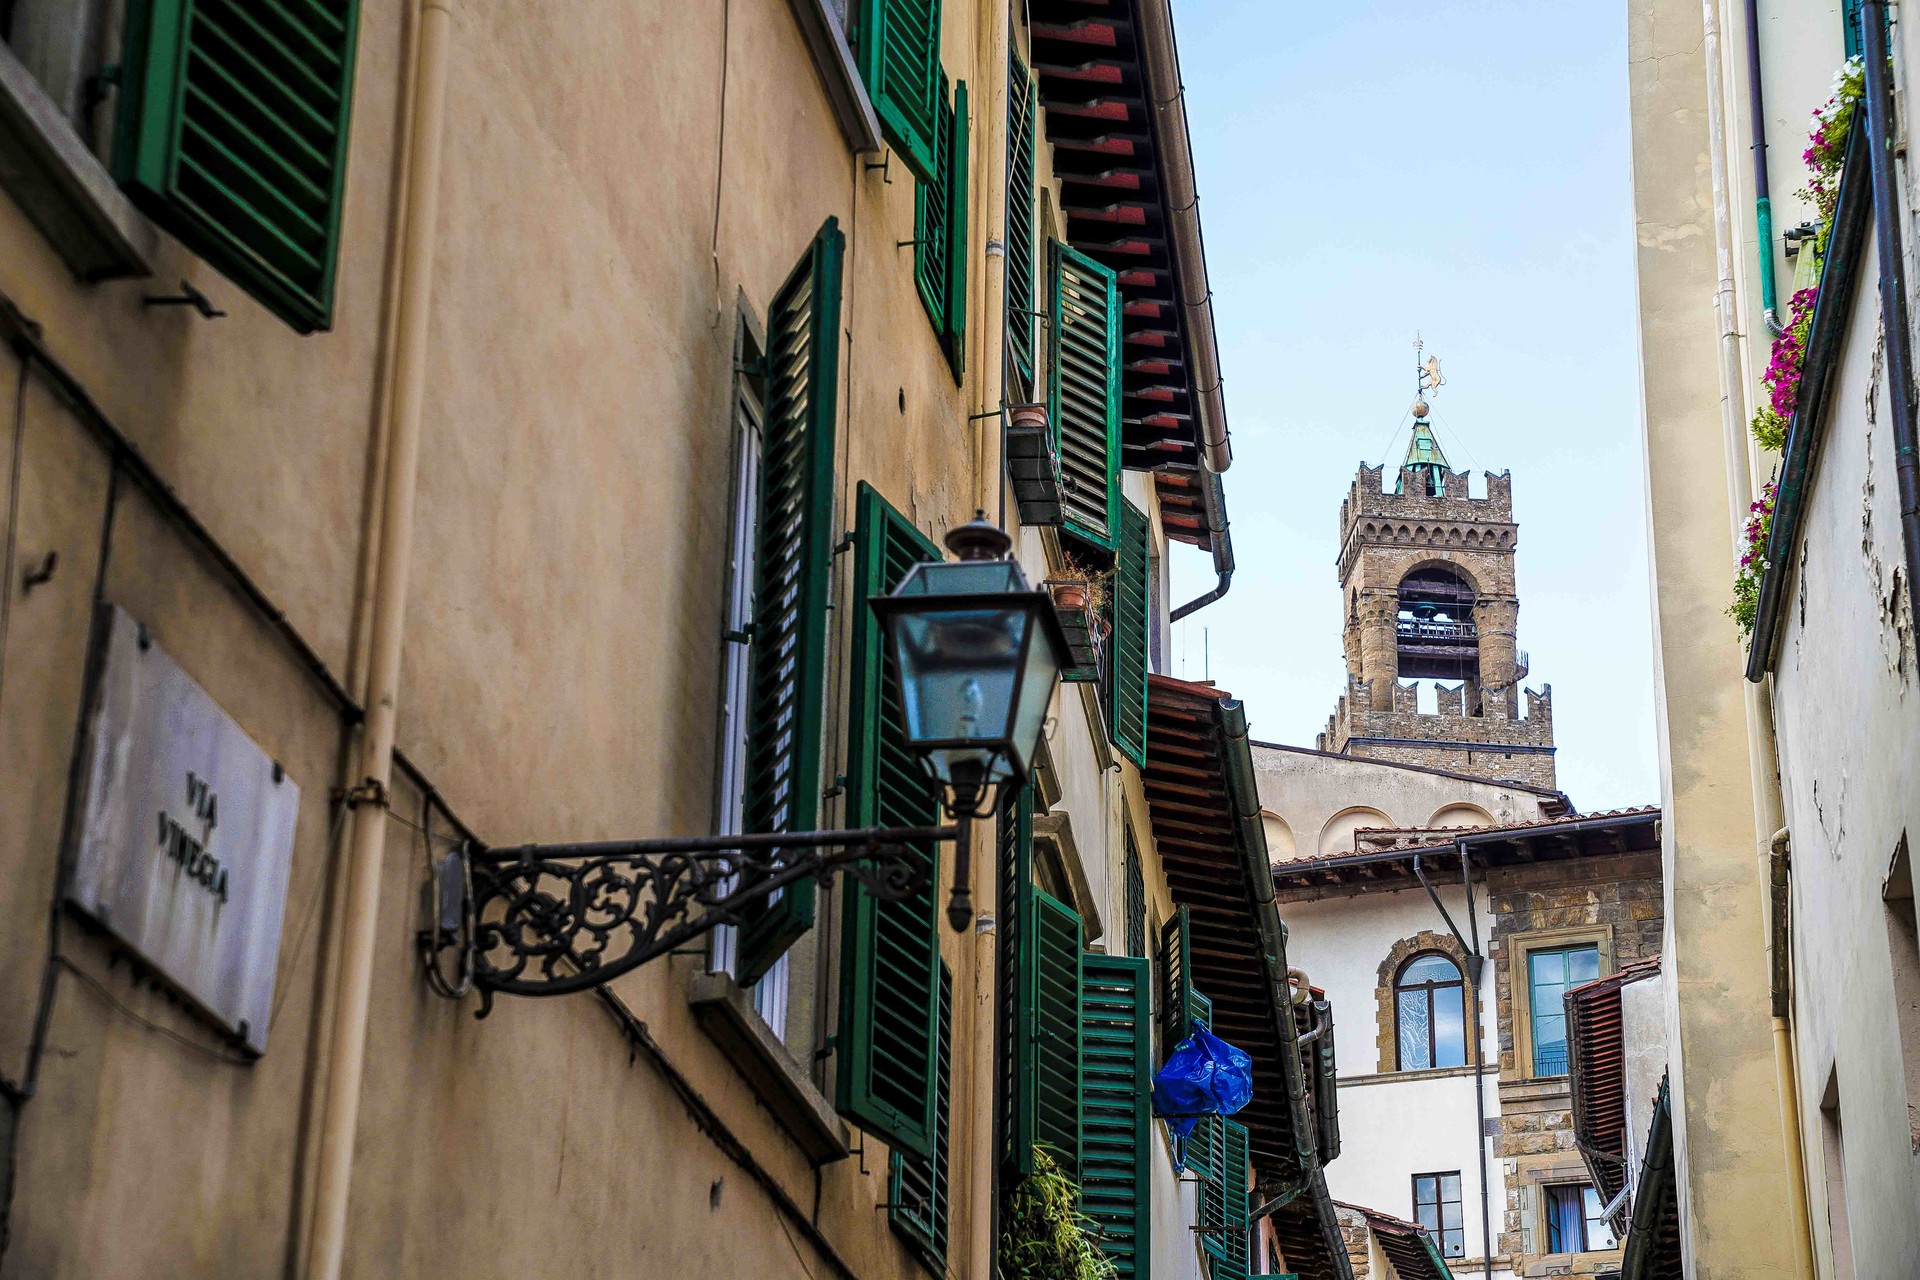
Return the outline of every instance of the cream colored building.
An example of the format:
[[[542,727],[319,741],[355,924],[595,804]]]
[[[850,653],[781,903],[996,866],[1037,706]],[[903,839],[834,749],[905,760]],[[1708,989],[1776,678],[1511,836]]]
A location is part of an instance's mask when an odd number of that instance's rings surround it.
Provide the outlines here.
[[[1142,1099],[1162,1007],[1160,929],[1179,907],[1143,790],[1149,669],[1163,645],[1173,542],[1211,553],[1225,589],[1233,566],[1220,476],[1230,459],[1206,286],[1169,10],[1163,0],[887,0],[501,6],[450,0],[17,0],[0,8],[0,334],[6,337],[5,595],[0,598],[0,941],[1,1275],[12,1278],[713,1272],[811,1280],[993,1274],[998,1198],[1027,1159],[995,1117],[1047,1118],[1015,1051],[1054,1055],[1084,1113],[1043,1135],[1074,1169],[1124,1276],[1241,1275],[1247,1234],[1192,1230],[1204,1201],[1245,1216],[1248,1187],[1291,1188],[1295,1227],[1265,1235],[1253,1269],[1348,1275],[1306,1110],[1278,1108],[1247,1166],[1183,1176]],[[1078,615],[1083,680],[1059,688],[1025,820],[974,831],[973,928],[953,931],[930,891],[894,909],[836,878],[580,995],[478,999],[465,949],[461,850],[524,844],[818,829],[931,815],[928,795],[881,784],[893,723],[867,599],[979,510],[1013,532],[1028,579],[1101,574],[1110,608]],[[234,962],[207,985],[138,940],[187,916],[130,919],[85,896],[96,810],[133,814],[119,768],[209,750],[160,846],[134,858]],[[1074,968],[1070,1017],[1002,983],[1036,965],[1029,928],[1043,899],[1075,923],[1060,962]],[[1272,1041],[1261,1071],[1287,1097],[1304,1088],[1284,955],[1243,1014]],[[154,669],[212,739],[102,712]],[[888,927],[911,945],[916,986],[887,992],[860,959]],[[1086,1020],[1137,1056],[1060,1065]],[[289,836],[243,824],[258,812],[298,787]],[[887,1016],[915,1028],[904,1067],[873,1047]],[[1279,929],[1249,881],[1234,909]],[[225,981],[267,1002],[242,1020]],[[207,778],[253,769],[216,802]],[[1122,112],[1127,155],[1101,148]]]
[[[1910,374],[1882,322],[1881,287],[1900,283],[1875,243],[1913,244],[1911,174],[1904,144],[1888,142],[1885,194],[1874,197],[1864,106],[1853,116],[1862,144],[1842,180],[1822,273],[1800,227],[1818,212],[1802,198],[1811,113],[1829,99],[1841,63],[1873,40],[1884,5],[1634,1],[1628,5],[1642,374],[1658,666],[1669,937],[1664,958],[1680,1232],[1689,1276],[1904,1276],[1920,1268],[1920,1188],[1914,1160],[1916,953],[1906,832],[1915,822],[1911,776],[1920,724],[1913,693],[1911,554],[1902,550],[1902,508],[1913,509],[1912,483],[1898,475],[1894,391],[1911,398]],[[1760,380],[1792,292],[1819,283],[1819,298],[1784,452],[1761,448],[1747,427],[1769,395]],[[1781,490],[1751,648],[1725,609],[1750,507],[1773,478]],[[1893,84],[1910,85],[1917,32],[1900,19],[1889,26]]]

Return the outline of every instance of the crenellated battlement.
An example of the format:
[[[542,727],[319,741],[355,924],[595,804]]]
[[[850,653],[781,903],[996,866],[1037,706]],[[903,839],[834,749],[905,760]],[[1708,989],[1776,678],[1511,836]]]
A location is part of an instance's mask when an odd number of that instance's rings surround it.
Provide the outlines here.
[[[1473,685],[1437,686],[1438,711],[1425,713],[1417,708],[1418,684],[1393,681],[1390,710],[1373,710],[1372,681],[1351,679],[1317,744],[1318,749],[1335,753],[1440,768],[1549,788],[1555,785],[1551,685],[1535,689],[1475,689]],[[1477,696],[1477,708],[1466,704]]]
[[[1340,572],[1345,579],[1363,547],[1386,547],[1457,555],[1510,554],[1517,546],[1517,526],[1512,519],[1511,477],[1508,472],[1484,472],[1487,494],[1476,498],[1469,494],[1469,472],[1446,471],[1442,495],[1388,492],[1382,487],[1386,468],[1362,464],[1356,479],[1340,509]]]

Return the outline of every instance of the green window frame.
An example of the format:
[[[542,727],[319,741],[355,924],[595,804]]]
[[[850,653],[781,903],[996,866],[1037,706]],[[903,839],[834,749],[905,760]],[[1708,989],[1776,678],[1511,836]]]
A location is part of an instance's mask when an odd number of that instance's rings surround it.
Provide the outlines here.
[[[1149,656],[1151,531],[1148,517],[1124,497],[1120,501],[1120,525],[1107,607],[1110,626],[1106,687],[1109,737],[1114,746],[1138,767],[1145,768],[1146,759]]]
[[[965,81],[955,83],[949,107],[946,78],[942,73],[936,160],[938,182],[916,182],[914,259],[916,288],[956,380],[964,375],[965,362],[967,270],[967,223],[969,136],[969,99]]]
[[[1151,1268],[1150,1201],[1150,1108],[1144,1103],[1152,1088],[1151,977],[1149,962],[1139,957],[1115,957],[1089,952],[1082,956],[1081,1092],[1082,1098],[1081,1170],[1081,1212],[1096,1225],[1098,1242],[1116,1268],[1116,1280],[1146,1280]]]
[[[940,973],[934,1148],[931,1157],[894,1150],[890,1157],[889,1219],[892,1226],[936,1275],[945,1276],[950,1220],[949,1182],[952,1000],[952,974],[943,961]]]
[[[858,64],[885,138],[894,146],[916,179],[930,183],[938,181],[937,146],[939,108],[942,100],[940,48],[941,0],[862,0],[852,35]]]
[[[1531,1035],[1532,1075],[1537,1078],[1564,1076],[1569,1072],[1564,995],[1569,988],[1599,977],[1599,945],[1588,943],[1566,947],[1532,950],[1526,953]]]
[[[1006,1023],[1002,1077],[1008,1102],[1006,1163],[1013,1174],[1032,1173],[1034,1147],[1044,1147],[1067,1176],[1078,1182],[1080,1168],[1082,923],[1078,912],[1033,884],[1032,814],[1035,802],[1030,784],[1002,809],[1001,840],[1003,1005]]]
[[[755,583],[749,678],[748,733],[742,809],[745,832],[805,832],[817,829],[833,542],[834,449],[844,235],[830,216],[772,301],[768,316],[759,511],[756,527]],[[749,985],[814,924],[815,885],[803,879],[744,915],[736,960],[736,979]]]
[[[1036,236],[1035,136],[1038,106],[1036,89],[1028,69],[1010,43],[1008,81],[1009,91],[1008,178],[1006,222],[1006,296],[1008,344],[1011,361],[1021,380],[1030,387],[1035,376]]]
[[[1162,1054],[1169,1055],[1183,1041],[1189,1037],[1196,1020],[1197,1001],[1206,999],[1192,988],[1190,966],[1190,910],[1185,904],[1178,906],[1161,927],[1161,992]]]
[[[888,903],[847,878],[843,915],[836,1107],[844,1116],[897,1149],[931,1158],[936,1144],[935,1076],[938,1057],[939,922],[935,899],[936,872],[908,899]],[[853,826],[938,826],[939,799],[905,741],[899,686],[881,628],[867,601],[890,592],[918,561],[941,558],[933,543],[864,481],[857,489],[849,719],[848,822]],[[922,855],[935,860],[937,848],[920,845]]]
[[[129,7],[112,172],[137,206],[295,330],[306,334],[331,327],[343,213],[359,0],[246,3],[241,0],[134,0]]]

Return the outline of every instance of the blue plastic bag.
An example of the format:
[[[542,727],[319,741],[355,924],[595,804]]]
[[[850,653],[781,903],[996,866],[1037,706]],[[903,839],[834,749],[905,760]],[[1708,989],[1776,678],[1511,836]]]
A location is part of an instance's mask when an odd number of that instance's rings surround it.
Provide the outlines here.
[[[1199,1117],[1213,1114],[1230,1115],[1245,1107],[1252,1097],[1251,1058],[1246,1052],[1216,1037],[1204,1028],[1196,1028],[1191,1036],[1179,1043],[1154,1078],[1152,1101],[1154,1115],[1167,1119],[1175,1137],[1185,1137]]]

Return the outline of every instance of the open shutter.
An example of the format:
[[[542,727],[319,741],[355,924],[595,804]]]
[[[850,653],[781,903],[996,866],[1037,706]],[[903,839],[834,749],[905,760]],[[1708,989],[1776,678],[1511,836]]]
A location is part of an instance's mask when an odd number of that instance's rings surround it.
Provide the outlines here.
[[[940,0],[863,0],[855,35],[859,66],[884,134],[918,180],[937,183],[938,110],[942,99],[940,52]]]
[[[890,1221],[937,1274],[945,1274],[949,1221],[949,1147],[951,1072],[952,973],[943,962],[940,975],[934,1147],[931,1158],[895,1150],[891,1156]]]
[[[969,145],[968,96],[965,81],[954,85],[951,108],[947,102],[946,78],[942,73],[935,156],[937,181],[917,183],[915,195],[915,279],[917,290],[957,380],[963,373],[965,364],[968,152]]]
[[[1147,517],[1124,497],[1120,502],[1121,520],[1109,601],[1111,632],[1107,679],[1109,730],[1111,743],[1138,766],[1146,767],[1148,656],[1149,547],[1150,527]]]
[[[241,0],[145,0],[131,5],[114,160],[115,175],[138,206],[296,330],[305,333],[330,327],[343,202],[358,8],[358,0],[303,0],[299,3],[248,3]]]
[[[1000,1065],[1005,1143],[1002,1161],[1014,1174],[1032,1173],[1033,1117],[1033,1046],[1029,1028],[1031,974],[1032,864],[1032,783],[1018,789],[1002,788],[999,818],[999,1000],[1003,1054]]]
[[[1144,1101],[1151,1092],[1150,972],[1147,960],[1087,953],[1082,956],[1082,1070],[1081,1211],[1097,1225],[1100,1246],[1115,1266],[1118,1280],[1147,1280],[1150,1270],[1149,1156],[1150,1112]]]
[[[1033,1073],[1033,1132],[1035,1144],[1047,1149],[1068,1179],[1080,1181],[1082,922],[1077,912],[1039,889],[1032,890],[1032,1001],[1028,1009]]]
[[[1059,464],[1064,528],[1103,549],[1113,550],[1119,533],[1120,311],[1116,273],[1056,240],[1050,244],[1049,418]]]
[[[900,902],[881,901],[853,879],[845,880],[836,1106],[844,1115],[891,1146],[927,1157],[934,1152],[939,966],[939,930],[934,888],[938,876],[930,876],[919,892]],[[851,826],[938,826],[937,795],[905,742],[899,687],[881,629],[866,602],[891,591],[918,561],[941,558],[932,543],[864,482],[858,489],[855,546],[855,589],[850,620],[853,632],[849,733],[848,820]],[[920,851],[931,859],[936,849],[922,845]]]
[[[1163,925],[1161,932],[1161,967],[1163,986],[1160,1012],[1162,1021],[1162,1053],[1168,1055],[1191,1034],[1192,1010],[1196,993],[1192,991],[1189,962],[1190,944],[1189,908],[1181,904]]]
[[[1248,1187],[1249,1161],[1248,1132],[1244,1125],[1224,1117],[1208,1117],[1215,1140],[1214,1177],[1209,1184],[1213,1195],[1205,1196],[1203,1247],[1214,1260],[1211,1272],[1212,1280],[1247,1280],[1249,1269],[1249,1210]]]
[[[1010,47],[1008,82],[1009,123],[1007,168],[1006,255],[1006,299],[1008,340],[1012,364],[1029,386],[1035,373],[1034,329],[1036,304],[1035,279],[1035,133],[1037,101],[1027,67]]]
[[[965,81],[955,83],[946,154],[947,250],[943,265],[946,272],[944,347],[956,381],[964,375],[967,306],[968,238],[967,213],[970,134],[968,89]]]
[[[820,795],[820,758],[833,528],[834,445],[843,234],[831,217],[775,297],[769,312],[759,518],[743,822],[746,832],[803,832],[816,830]],[[776,899],[749,913],[740,936],[736,975],[745,984],[756,980],[814,921],[814,883],[805,879],[786,887]]]

